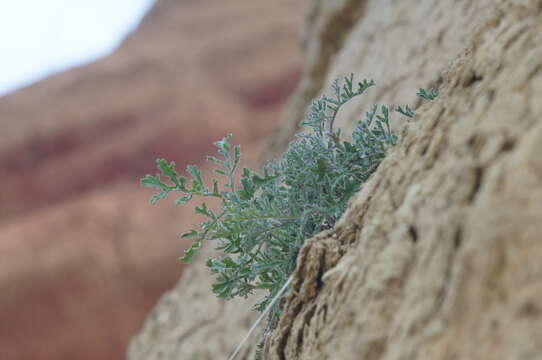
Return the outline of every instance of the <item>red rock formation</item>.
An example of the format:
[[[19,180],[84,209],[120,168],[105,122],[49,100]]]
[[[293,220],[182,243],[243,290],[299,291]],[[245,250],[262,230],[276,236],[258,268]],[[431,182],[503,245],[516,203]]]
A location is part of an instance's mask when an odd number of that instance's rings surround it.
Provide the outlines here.
[[[258,144],[275,125],[285,100],[297,82],[301,62],[297,34],[303,11],[303,2],[277,1],[257,4],[248,0],[234,0],[226,2],[161,0],[151,11],[134,34],[111,56],[89,65],[74,69],[0,99],[0,359],[117,359],[122,357],[128,338],[137,331],[145,314],[160,294],[178,279],[181,267],[177,260],[185,244],[178,239],[178,234],[195,220],[190,209],[174,208],[170,201],[153,208],[148,204],[150,192],[138,187],[138,179],[147,172],[154,172],[154,159],[159,156],[175,160],[181,170],[187,163],[197,163],[213,150],[212,142],[231,132],[253,163],[257,155]]]

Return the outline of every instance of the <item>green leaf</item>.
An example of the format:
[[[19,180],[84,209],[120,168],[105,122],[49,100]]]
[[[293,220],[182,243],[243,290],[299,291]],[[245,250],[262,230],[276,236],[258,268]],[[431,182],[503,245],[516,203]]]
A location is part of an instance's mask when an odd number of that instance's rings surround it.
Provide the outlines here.
[[[255,192],[255,188],[253,183],[247,178],[242,178],[241,181],[242,186],[242,190],[238,191],[238,193],[242,200],[251,200]]]
[[[196,230],[190,230],[186,232],[181,235],[182,238],[190,238],[195,236],[199,234],[198,233]]]
[[[329,167],[328,161],[324,157],[320,157],[317,161],[317,167],[316,172],[318,175],[322,177],[325,176],[328,171],[328,167]]]
[[[196,206],[195,209],[195,213],[203,215],[208,217],[212,217],[212,215],[208,209],[206,203],[202,203],[202,205],[200,206]]]
[[[389,114],[388,107],[383,105],[382,104],[381,111],[383,113],[385,121],[387,122],[388,120],[388,116]]]
[[[232,172],[235,170],[239,162],[241,153],[240,152],[240,147],[236,145],[235,147],[234,145],[234,162],[232,168]]]
[[[219,188],[218,187],[218,181],[215,179],[212,180],[213,186],[213,195],[216,196],[220,196]]]
[[[263,282],[256,285],[256,288],[261,289],[272,289],[277,286],[276,285],[276,284],[272,282]]]
[[[164,159],[157,159],[157,167],[161,170],[163,174],[169,178],[173,183],[177,184],[177,179],[178,175],[175,170],[175,164],[172,160],[172,162],[168,164],[168,162]]]
[[[193,196],[192,194],[188,194],[188,195],[183,196],[177,199],[176,202],[177,205],[181,205],[186,203],[190,201],[191,200]]]
[[[213,293],[217,294],[218,299],[219,298],[228,298],[229,296],[230,288],[230,284],[227,282],[219,282],[221,283],[216,283],[212,285],[212,289]]]
[[[192,165],[188,165],[187,168],[187,172],[193,176],[195,182],[193,182],[193,187],[195,183],[196,184],[198,189],[205,189],[205,187],[201,176],[201,172],[198,168],[197,166]]]
[[[401,114],[410,118],[412,118],[415,116],[415,112],[407,105],[403,108],[399,106],[395,111]]]
[[[426,89],[420,88],[416,95],[420,97],[421,98],[429,100],[434,100],[438,95],[438,90],[433,88],[429,89],[429,91],[424,90]]]
[[[224,166],[225,165],[224,161],[221,160],[213,156],[207,156],[207,160],[212,162],[220,166]]]
[[[169,187],[168,186],[160,181],[160,176],[158,175],[153,176],[149,175],[146,175],[146,177],[142,179],[141,178],[140,184],[143,186],[153,188],[163,189],[167,189]]]
[[[157,201],[166,197],[168,192],[162,191],[156,194],[151,197],[150,203],[154,205]]]
[[[223,257],[220,262],[223,264],[225,268],[234,268],[238,265],[229,257]]]
[[[184,254],[180,259],[181,261],[185,263],[189,263],[191,262],[193,257],[199,249],[201,249],[203,241],[203,236],[198,236],[194,241],[192,245],[189,249],[185,250]]]

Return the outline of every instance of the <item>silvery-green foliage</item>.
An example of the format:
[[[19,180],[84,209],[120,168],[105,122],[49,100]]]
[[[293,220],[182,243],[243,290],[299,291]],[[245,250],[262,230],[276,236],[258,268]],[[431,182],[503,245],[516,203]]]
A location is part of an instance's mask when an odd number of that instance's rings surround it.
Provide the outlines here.
[[[195,212],[207,218],[198,228],[186,232],[181,236],[193,239],[193,243],[181,259],[187,263],[206,241],[212,241],[223,253],[222,257],[209,259],[206,264],[217,277],[212,289],[221,299],[249,295],[256,289],[265,289],[268,293],[254,308],[261,312],[285,283],[294,269],[298,253],[305,240],[322,230],[331,227],[344,212],[349,198],[360,189],[385,156],[386,150],[397,142],[397,137],[390,128],[388,107],[374,105],[355,126],[350,141],[341,140],[340,129],[334,130],[334,122],[338,112],[345,103],[374,86],[374,82],[365,80],[355,85],[351,74],[341,86],[337,80],[333,84],[333,97],[324,96],[312,102],[309,113],[300,125],[310,128],[307,132],[299,133],[279,161],[267,163],[259,174],[246,168],[239,169],[240,149],[238,145],[232,146],[232,134],[215,143],[220,156],[207,158],[219,167],[213,171],[226,180],[222,189],[216,179],[210,186],[204,183],[199,169],[195,166],[188,166],[187,171],[191,176],[191,181],[178,174],[173,163],[158,158],[157,166],[161,173],[154,176],[148,175],[141,181],[142,185],[158,189],[158,193],[151,198],[152,204],[172,192],[181,192],[177,204],[184,204],[196,197],[212,197],[220,199],[220,207],[217,211],[204,204],[195,207]],[[397,111],[409,117],[414,117],[414,111],[407,106]],[[274,315],[280,309],[274,308]]]
[[[438,92],[437,89],[431,88],[427,91],[424,89],[422,88],[421,87],[417,93],[417,94],[420,98],[428,100],[433,100],[438,96]]]
[[[396,109],[397,112],[409,118],[413,118],[415,115],[415,113],[407,104],[404,108],[400,106]]]

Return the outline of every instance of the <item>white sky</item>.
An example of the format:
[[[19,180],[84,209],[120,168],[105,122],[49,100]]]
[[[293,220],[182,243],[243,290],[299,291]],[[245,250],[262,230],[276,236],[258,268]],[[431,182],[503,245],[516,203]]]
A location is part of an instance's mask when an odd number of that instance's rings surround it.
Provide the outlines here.
[[[153,4],[155,0],[0,0],[0,96],[39,80],[51,74],[92,61],[108,54],[116,48],[127,34],[135,28],[141,19]]]

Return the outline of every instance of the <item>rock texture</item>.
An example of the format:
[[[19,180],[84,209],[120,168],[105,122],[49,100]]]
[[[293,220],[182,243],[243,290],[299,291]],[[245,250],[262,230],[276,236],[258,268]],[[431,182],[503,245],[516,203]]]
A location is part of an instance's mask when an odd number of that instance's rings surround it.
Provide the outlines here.
[[[217,1],[160,0],[137,29],[113,55],[96,62],[64,73],[0,99],[0,296],[0,360],[50,359],[118,359],[123,356],[128,339],[139,329],[144,316],[162,293],[178,280],[182,269],[177,259],[186,245],[177,235],[197,220],[190,209],[175,208],[170,200],[152,208],[148,203],[151,192],[138,186],[139,179],[146,173],[155,171],[155,158],[164,157],[175,161],[180,169],[203,160],[214,148],[211,143],[231,132],[242,146],[245,160],[253,164],[261,149],[259,144],[277,123],[284,103],[300,78],[301,56],[298,34],[305,2],[275,1],[256,5],[248,0]]]
[[[378,86],[339,113],[338,126],[348,131],[371,103],[398,104],[411,103],[418,115],[408,124],[396,124],[401,139],[363,189],[351,200],[348,210],[335,228],[308,239],[299,256],[290,295],[286,298],[284,314],[271,336],[266,337],[261,358],[281,360],[316,359],[539,359],[542,353],[542,119],[542,2],[532,0],[499,0],[439,2],[336,1],[333,6],[314,0],[307,37],[308,54],[327,60],[309,59],[308,64],[322,63],[313,72],[306,70],[286,115],[287,125],[273,145],[277,152],[290,138],[291,131],[306,107],[307,94],[327,91],[329,81],[354,71],[357,76],[375,78]],[[139,336],[132,343],[127,357],[131,360],[188,358],[222,358],[240,341],[239,330],[248,317],[249,306],[237,314],[238,304],[227,304],[223,315],[194,331],[190,342],[176,336],[198,323],[189,315],[191,306],[201,307],[202,298],[195,303],[184,291],[188,280],[184,280],[158,305]],[[438,87],[441,95],[434,101],[422,104],[413,97],[418,87]],[[253,359],[254,338],[238,359]],[[325,43],[328,34],[342,40],[336,49]],[[205,334],[216,334],[216,329],[226,329],[211,341],[204,342]],[[211,346],[205,357],[193,356],[207,347]],[[206,303],[212,308],[216,302],[208,293]],[[174,353],[168,344],[176,342]],[[214,344],[222,344],[217,353]]]

